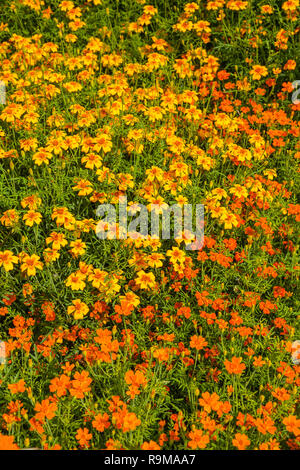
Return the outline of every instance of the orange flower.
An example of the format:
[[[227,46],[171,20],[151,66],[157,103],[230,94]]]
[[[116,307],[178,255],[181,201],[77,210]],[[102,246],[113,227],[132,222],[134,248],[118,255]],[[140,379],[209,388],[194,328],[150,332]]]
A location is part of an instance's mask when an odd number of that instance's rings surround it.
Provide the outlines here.
[[[208,344],[206,340],[201,336],[193,335],[191,338],[190,342],[190,346],[191,348],[195,348],[197,351],[203,349]]]
[[[236,433],[235,436],[234,440],[233,438],[232,441],[233,445],[239,449],[240,450],[244,450],[249,446],[251,442],[248,438],[247,435],[239,433]]]
[[[28,297],[27,296],[32,294],[33,290],[32,286],[28,283],[26,283],[23,285],[22,292],[24,297]]]
[[[199,399],[199,403],[204,409],[209,414],[212,410],[217,411],[222,403],[219,400],[219,395],[214,392],[211,395],[209,392],[205,392],[203,393],[202,394],[202,398]]]
[[[70,364],[68,361],[63,367],[62,365],[62,370],[66,373],[64,374],[70,375],[71,373],[71,372],[75,366],[74,364]]]
[[[98,356],[98,359],[104,362],[110,362],[116,359],[117,356],[116,353],[119,349],[119,343],[117,339],[112,340],[112,332],[107,329],[96,329],[97,336],[94,338],[95,342],[101,344],[101,351]]]
[[[77,372],[75,372],[74,376],[74,380],[71,381],[71,386],[70,391],[69,389],[71,395],[77,398],[84,398],[84,394],[89,392],[91,390],[90,385],[92,381],[92,380],[89,376],[89,375],[88,371],[82,371],[81,373]]]
[[[132,412],[128,412],[124,417],[122,424],[122,430],[124,433],[126,432],[135,430],[137,426],[138,426],[141,424],[141,420]]]
[[[63,374],[59,377],[55,377],[53,380],[52,378],[49,388],[52,393],[56,392],[56,395],[59,397],[66,395],[66,392],[69,387],[70,382],[70,378],[67,375]]]
[[[110,424],[109,419],[109,415],[106,413],[102,414],[100,413],[96,415],[95,418],[92,423],[93,426],[97,431],[102,432],[106,429],[109,428]]]
[[[90,434],[88,429],[86,428],[79,428],[77,432],[76,436],[75,436],[81,446],[85,446],[88,447],[89,445],[89,440],[93,439],[92,438],[92,434]]]
[[[298,418],[294,415],[289,415],[289,416],[283,419],[283,423],[288,431],[292,433],[297,437],[300,436],[300,419],[296,419]]]
[[[202,430],[194,430],[189,433],[188,436],[191,439],[188,443],[188,447],[192,449],[202,449],[206,447],[209,442],[209,438],[208,435],[204,434]]]
[[[274,426],[274,422],[270,417],[266,416],[263,417],[265,418],[257,418],[254,423],[260,433],[264,434],[264,435],[268,433],[273,434],[276,432],[276,427]]]
[[[34,417],[29,420],[30,426],[30,431],[34,431],[40,433],[38,434],[42,434],[44,433],[44,429],[41,424],[41,422]]]
[[[238,11],[239,10],[243,10],[247,8],[248,4],[248,2],[247,1],[237,0],[231,0],[226,3],[226,7],[232,10]]]
[[[50,399],[45,399],[40,403],[36,403],[34,410],[37,411],[35,417],[38,421],[43,422],[46,417],[49,421],[51,419],[55,416],[56,408],[57,410],[57,405],[55,402],[51,402]]]
[[[284,401],[289,400],[290,396],[290,395],[285,388],[281,388],[277,387],[274,391],[271,392],[273,396],[279,400],[280,401]]]
[[[54,321],[56,317],[54,309],[54,306],[52,302],[46,301],[41,306],[41,308],[45,316],[47,322],[48,321]]]
[[[260,450],[280,450],[279,443],[275,440],[277,439],[271,439],[270,441],[260,444],[259,449]]]
[[[266,361],[263,360],[262,357],[262,356],[256,357],[255,355],[253,358],[253,366],[256,367],[262,367],[265,363],[266,365]]]
[[[8,308],[6,307],[0,307],[0,316],[5,316],[8,312]],[[0,349],[1,351],[1,347],[0,345]],[[0,361],[1,363],[1,358]]]
[[[155,441],[151,440],[150,442],[144,442],[141,447],[142,450],[160,450],[161,448]]]
[[[13,443],[14,441],[14,436],[7,436],[0,433],[0,450],[17,450],[19,449],[18,445]]]
[[[116,397],[113,397],[113,399],[118,400],[118,406],[114,409],[116,410],[112,415],[112,422],[116,427],[117,429],[121,429],[123,433],[135,430],[137,426],[141,425],[141,419],[137,418],[136,414],[132,412],[128,412],[127,405]],[[112,408],[113,404],[112,406],[109,408]]]
[[[231,361],[227,360],[224,361],[224,364],[226,369],[229,374],[241,374],[244,370],[246,367],[244,363],[242,363],[242,358],[240,357],[233,357]]]
[[[8,388],[11,392],[13,394],[19,393],[23,393],[26,389],[25,388],[25,381],[22,379],[17,382],[13,384],[8,384]]]
[[[123,450],[122,445],[118,440],[109,439],[105,444],[106,446],[106,450]]]
[[[144,374],[138,370],[139,371],[134,372],[131,370],[130,370],[126,372],[125,376],[125,380],[127,384],[135,385],[136,387],[143,386],[145,387],[147,383],[147,380]]]
[[[159,348],[155,350],[153,354],[153,357],[158,359],[158,361],[168,361],[170,352],[170,349],[168,348]]]
[[[130,390],[126,392],[132,399],[137,395],[141,393],[140,388],[141,385],[144,389],[147,384],[147,380],[144,374],[140,371],[139,370],[134,373],[132,370],[126,372],[125,376],[125,380],[128,385],[130,385],[129,389]]]

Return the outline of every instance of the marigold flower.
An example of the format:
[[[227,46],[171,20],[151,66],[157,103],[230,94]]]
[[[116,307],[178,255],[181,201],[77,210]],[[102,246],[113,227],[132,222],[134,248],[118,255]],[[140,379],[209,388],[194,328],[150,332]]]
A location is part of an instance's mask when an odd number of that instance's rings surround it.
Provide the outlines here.
[[[65,282],[66,284],[66,286],[71,287],[72,290],[82,290],[84,289],[86,284],[85,284],[84,280],[86,276],[84,275],[79,271],[73,273],[69,276]]]
[[[264,66],[257,65],[253,66],[251,71],[250,72],[251,75],[253,80],[259,80],[262,78],[260,77],[265,77],[268,73],[268,71],[266,67]]]
[[[264,418],[256,418],[258,419],[254,420],[254,424],[257,428],[258,431],[264,435],[268,433],[273,434],[276,432],[276,428],[274,424],[274,421],[268,416],[264,416]]]
[[[12,227],[18,222],[19,218],[19,216],[16,210],[14,209],[9,209],[3,213],[3,215],[0,220],[0,221],[4,226],[8,227]]]
[[[135,280],[136,284],[142,289],[150,289],[154,287],[155,287],[155,277],[153,273],[152,272],[148,272],[148,273],[143,270],[142,270],[138,272],[137,277]]]
[[[42,215],[40,213],[33,210],[29,210],[23,217],[24,222],[25,220],[25,225],[32,227],[34,223],[38,225],[39,225],[42,219]]]
[[[89,309],[87,305],[79,299],[76,299],[72,301],[73,305],[68,307],[68,314],[73,314],[75,320],[82,319],[83,319],[86,314],[88,313]]]
[[[45,149],[39,149],[32,157],[33,160],[35,164],[39,166],[43,163],[47,165],[48,165],[52,157],[52,154],[48,151]]]
[[[81,446],[89,447],[89,442],[92,438],[92,435],[87,428],[79,428],[77,432],[76,436],[75,436]]]
[[[93,427],[94,427],[97,431],[102,432],[106,429],[109,428],[110,424],[109,419],[109,415],[106,413],[102,414],[100,413],[96,415],[95,418],[92,422]]]
[[[8,388],[12,394],[21,393],[22,393],[26,390],[25,386],[25,382],[24,379],[20,379],[19,381],[13,384],[8,384]]]
[[[188,447],[192,449],[204,449],[207,445],[209,442],[209,438],[207,434],[204,434],[202,430],[194,430],[189,433],[188,436],[190,440],[188,443]]]
[[[35,407],[34,408],[36,412],[35,418],[39,421],[43,423],[46,418],[49,420],[53,418],[57,409],[57,405],[55,402],[51,402],[50,399],[45,399],[40,402],[42,403],[36,403]]]
[[[0,450],[17,450],[19,449],[18,445],[14,443],[14,436],[8,436],[0,433]]]
[[[233,445],[239,449],[240,450],[244,450],[249,446],[251,442],[248,437],[245,434],[237,433],[236,432],[235,437],[232,441]]]
[[[209,392],[205,392],[203,393],[202,394],[202,398],[199,399],[199,403],[204,409],[209,414],[212,410],[217,412],[221,405],[221,403],[218,398],[220,398],[218,394],[214,392],[211,395]]]
[[[294,415],[290,415],[287,417],[283,418],[283,423],[288,431],[292,433],[297,437],[300,436],[300,419],[299,419]]]
[[[5,271],[9,271],[13,269],[15,269],[14,268],[13,264],[17,264],[19,261],[18,257],[12,254],[14,253],[9,250],[4,250],[6,251],[0,251],[0,266],[3,266],[5,270]]]
[[[87,244],[80,239],[77,239],[77,240],[70,242],[71,249],[70,252],[76,257],[85,253]]]
[[[244,371],[246,367],[244,363],[242,363],[242,358],[240,357],[233,357],[231,361],[227,360],[224,361],[224,364],[226,369],[229,374],[240,374]]]
[[[43,264],[40,260],[39,256],[34,254],[30,256],[26,254],[23,258],[22,261],[21,267],[21,271],[24,272],[29,276],[33,276],[37,273],[36,272],[37,269],[42,270],[43,268]]]
[[[141,449],[144,450],[159,450],[162,448],[154,441],[152,440],[148,442],[144,442],[141,446]]]
[[[203,349],[208,344],[206,340],[201,336],[193,335],[190,340],[190,346],[191,348],[195,348],[197,351]]]
[[[84,398],[84,394],[89,392],[91,389],[90,384],[92,383],[92,379],[89,376],[89,375],[88,371],[83,371],[80,373],[75,371],[74,378],[71,382],[69,391],[71,395],[79,399]]]
[[[49,387],[50,391],[53,393],[55,392],[58,397],[61,397],[66,395],[71,379],[67,375],[63,374],[62,375],[51,380]]]
[[[182,264],[184,261],[186,256],[185,255],[184,251],[176,247],[174,247],[170,250],[168,250],[166,254],[170,257],[170,261],[173,263],[178,262]]]

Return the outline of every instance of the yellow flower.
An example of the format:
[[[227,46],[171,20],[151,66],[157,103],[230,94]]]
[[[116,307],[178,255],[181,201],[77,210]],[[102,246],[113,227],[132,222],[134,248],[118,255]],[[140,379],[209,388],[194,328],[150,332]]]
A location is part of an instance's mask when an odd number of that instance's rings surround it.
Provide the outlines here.
[[[180,264],[184,263],[185,259],[185,255],[184,251],[176,247],[174,247],[170,250],[168,250],[166,254],[170,257],[170,260],[173,264],[177,262],[182,263]]]
[[[84,281],[85,277],[80,271],[76,271],[78,272],[73,273],[67,278],[66,282],[66,286],[70,286],[72,290],[82,290],[84,289],[86,284],[85,283]]]
[[[74,8],[74,4],[73,1],[66,0],[62,0],[64,1],[60,2],[59,7],[62,11],[68,11],[73,9]]]
[[[137,277],[135,280],[136,284],[142,289],[149,289],[154,287],[155,285],[155,278],[154,274],[150,272],[148,273],[147,273],[143,270],[142,270],[138,272]]]
[[[47,165],[49,164],[49,160],[52,158],[52,154],[44,149],[40,149],[39,151],[34,154],[32,158],[35,164],[36,164],[39,166],[43,163],[45,163]]]
[[[88,281],[92,282],[93,287],[100,289],[101,286],[103,286],[107,277],[108,273],[99,269],[94,269],[94,271],[93,272],[89,274]]]
[[[29,276],[34,276],[36,273],[36,269],[43,269],[43,264],[40,260],[39,256],[34,254],[30,256],[30,255],[25,254],[22,260],[21,271],[23,272],[27,272],[28,277]]]
[[[102,162],[102,160],[100,156],[94,153],[90,153],[86,156],[82,157],[81,162],[84,163],[85,163],[85,167],[89,169],[94,169],[94,167],[98,168],[101,166]]]
[[[53,248],[46,248],[43,252],[43,256],[46,263],[48,263],[52,262],[56,260],[60,257],[59,251]]]
[[[109,152],[112,148],[112,143],[110,139],[110,136],[104,133],[102,133],[98,135],[93,139],[94,143],[94,147],[95,151],[98,151],[102,149],[104,153],[105,153]]]
[[[238,197],[245,197],[245,199],[248,195],[248,192],[246,188],[244,186],[237,184],[229,190],[230,193]]]
[[[38,226],[39,225],[42,219],[42,215],[40,213],[33,210],[29,210],[23,217],[24,222],[25,220],[25,225],[32,227],[35,222]]]
[[[224,228],[227,229],[232,229],[232,228],[237,226],[238,225],[238,221],[236,217],[233,213],[227,213],[222,217],[220,218],[221,222],[225,223],[224,224]]]
[[[8,227],[11,227],[18,222],[19,218],[19,216],[15,209],[11,209],[4,212],[2,218],[1,216],[0,222],[4,225]]]
[[[79,299],[76,299],[72,301],[73,305],[69,306],[67,312],[68,310],[68,314],[73,314],[73,315],[76,320],[81,319],[88,313],[89,309],[87,305]]]
[[[6,271],[9,271],[13,269],[14,268],[13,263],[18,263],[18,257],[14,255],[13,254],[10,250],[0,251],[0,266],[4,265],[3,266]]]
[[[252,70],[250,72],[251,75],[253,80],[260,80],[261,78],[262,77],[267,76],[268,72],[268,70],[265,66],[255,65],[252,68]]]
[[[71,242],[70,245],[73,248],[69,251],[76,257],[85,253],[86,249],[86,243],[81,240],[82,239],[78,239],[76,240]]]
[[[114,295],[118,292],[120,291],[121,287],[119,283],[118,282],[118,278],[113,275],[113,276],[109,278],[106,284],[103,289],[103,292],[105,292],[107,300],[108,299],[110,295]]]
[[[21,204],[22,207],[24,208],[29,207],[29,209],[34,210],[42,203],[41,198],[35,195],[30,195],[32,196],[28,196],[22,199]]]
[[[49,237],[46,238],[46,243],[47,245],[51,243],[52,243],[52,247],[54,250],[58,250],[62,247],[60,246],[66,246],[68,242],[67,241],[64,235],[64,234],[56,232],[52,232]]]
[[[299,0],[287,0],[289,1],[285,1],[282,5],[282,9],[286,11],[295,12],[299,6]]]
[[[92,183],[90,181],[83,179],[77,182],[77,184],[71,189],[77,190],[78,192],[78,196],[84,196],[90,194],[93,190],[91,186],[92,186]]]
[[[82,85],[80,83],[73,81],[72,82],[64,83],[64,88],[66,88],[68,92],[73,92],[80,91],[82,89]]]
[[[274,177],[277,177],[277,174],[276,169],[267,169],[263,171],[264,175],[266,175],[268,179],[273,180]]]
[[[147,257],[147,264],[151,267],[158,268],[162,266],[163,266],[162,259],[163,261],[164,257],[162,254],[158,253],[153,253]]]

